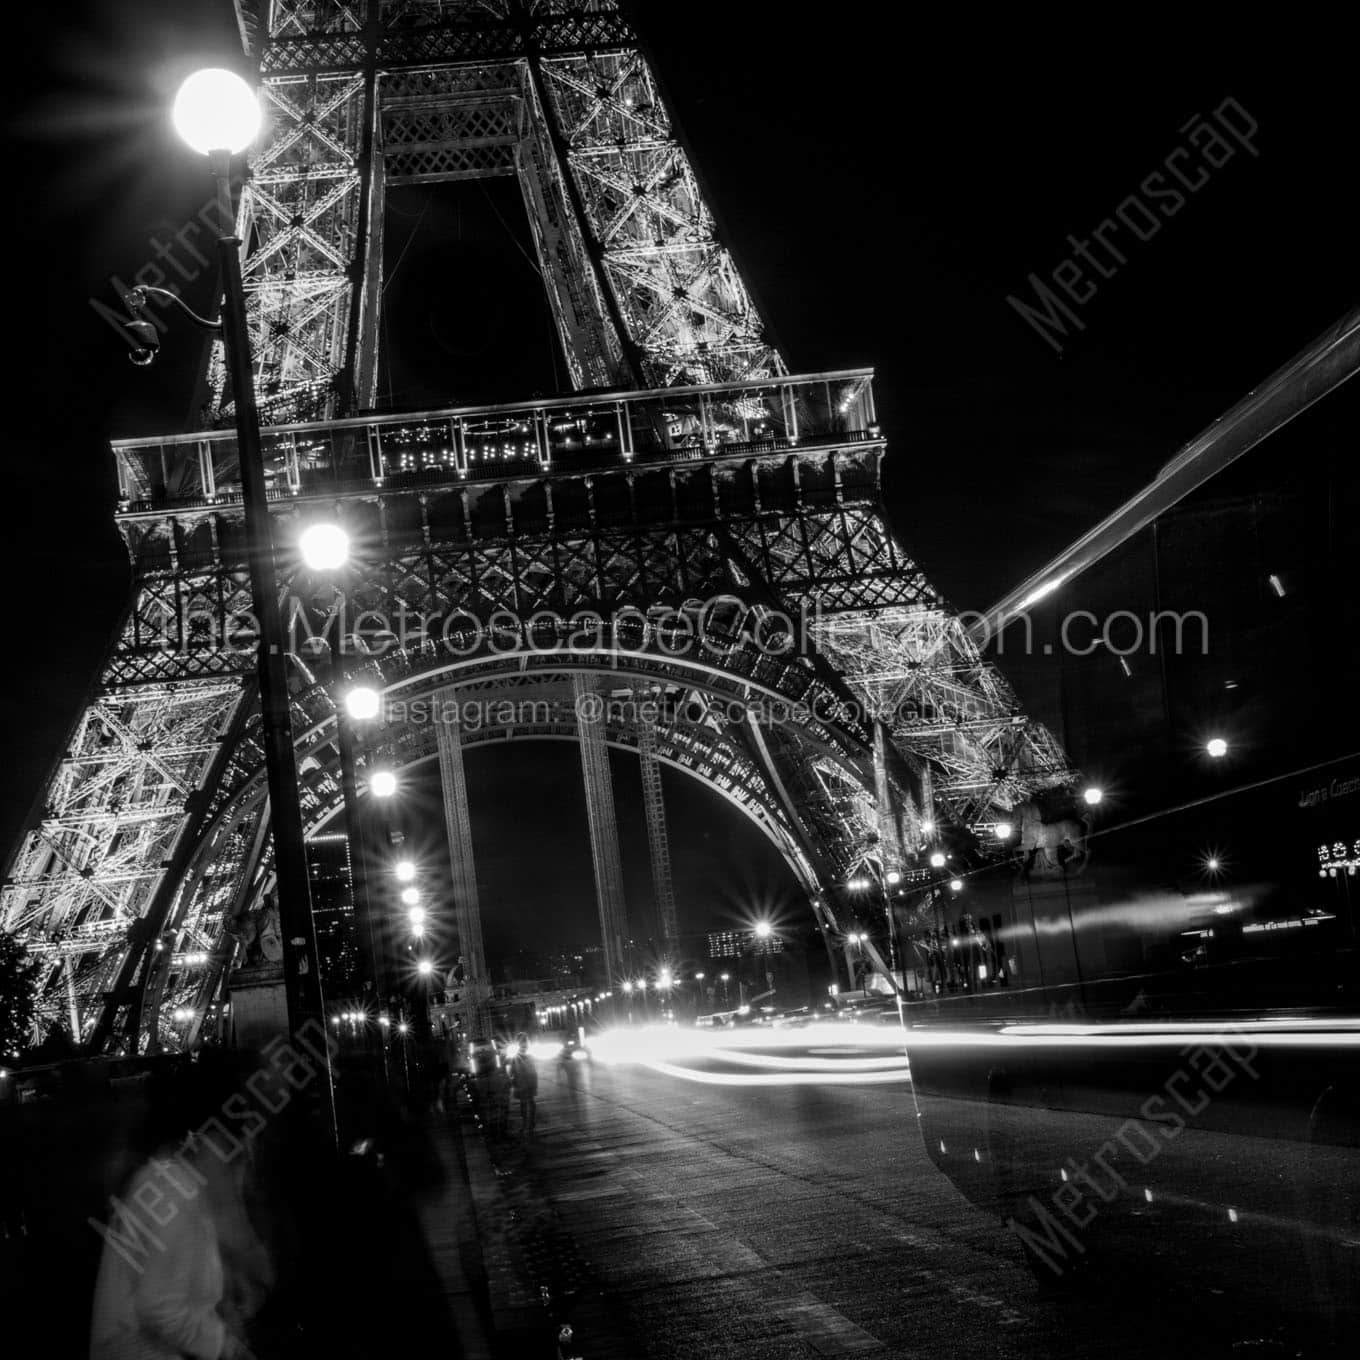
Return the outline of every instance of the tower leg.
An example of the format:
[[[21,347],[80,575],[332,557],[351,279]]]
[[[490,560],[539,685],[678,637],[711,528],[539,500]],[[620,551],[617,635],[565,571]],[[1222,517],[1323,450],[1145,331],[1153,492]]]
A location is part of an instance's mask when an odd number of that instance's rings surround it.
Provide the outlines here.
[[[75,973],[76,963],[75,956],[67,956],[64,963],[69,1025],[73,1043],[79,1043],[81,1036],[81,1019],[76,987]]]
[[[608,759],[605,719],[594,712],[598,706],[591,697],[594,687],[590,676],[573,674],[573,698],[578,720],[584,786],[608,985],[612,992],[621,972],[627,931],[619,839]]]
[[[660,768],[655,752],[656,735],[654,723],[638,717],[638,741],[643,794],[654,894],[664,948],[668,956],[675,950],[677,940],[676,908]]]
[[[434,710],[442,789],[451,866],[455,919],[465,971],[464,994],[468,1000],[466,1010],[469,1039],[483,1040],[489,1037],[489,979],[485,959],[461,734],[456,722],[446,721],[445,710],[454,707],[444,701],[452,697],[452,690],[437,695]]]

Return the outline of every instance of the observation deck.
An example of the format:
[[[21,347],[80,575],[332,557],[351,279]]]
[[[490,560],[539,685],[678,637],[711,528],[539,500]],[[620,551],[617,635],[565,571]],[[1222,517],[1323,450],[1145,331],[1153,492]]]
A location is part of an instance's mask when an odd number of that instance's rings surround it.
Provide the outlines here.
[[[268,426],[262,430],[267,495],[276,501],[542,478],[546,475],[615,471],[631,466],[697,462],[842,447],[880,440],[869,368],[732,383],[558,396],[511,404],[465,406],[410,413],[373,414],[321,422]],[[121,520],[181,508],[227,506],[241,502],[237,440],[234,429],[114,441]]]

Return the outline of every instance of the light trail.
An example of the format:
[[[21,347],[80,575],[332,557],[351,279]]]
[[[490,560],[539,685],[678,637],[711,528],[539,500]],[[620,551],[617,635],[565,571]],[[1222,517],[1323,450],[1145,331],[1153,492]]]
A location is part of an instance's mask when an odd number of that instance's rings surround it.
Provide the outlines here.
[[[754,1050],[788,1049],[807,1050],[811,1048],[887,1049],[903,1055],[903,1032],[897,1027],[860,1026],[843,1022],[831,1022],[794,1029],[771,1029],[755,1026],[726,1031],[653,1025],[634,1029],[613,1029],[594,1036],[590,1045],[593,1057],[605,1063],[647,1063],[658,1059],[679,1060],[719,1056],[727,1060],[733,1052],[750,1053]]]
[[[909,1029],[905,1041],[906,1051],[943,1048],[1054,1049],[1066,1048],[1105,1049],[1146,1049],[1192,1045],[1219,1045],[1230,1048],[1275,1049],[1360,1049],[1360,1025],[1348,1020],[1318,1021],[1186,1022],[1148,1023],[1133,1025],[1011,1025],[995,1030]]]
[[[905,1054],[882,1057],[832,1058],[811,1055],[800,1057],[755,1053],[726,1048],[721,1054],[721,1061],[733,1064],[766,1068],[771,1070],[834,1071],[852,1072],[859,1071],[879,1071],[904,1068],[906,1063]]]
[[[1079,1024],[1073,1023],[1019,1023],[1002,1027],[1000,1033],[1011,1035],[1043,1035],[1156,1034],[1168,1032],[1192,1033],[1197,1032],[1293,1032],[1330,1033],[1360,1032],[1360,1018],[1297,1017],[1290,1018],[1233,1021],[1139,1021]]]
[[[661,1062],[648,1062],[641,1064],[658,1073],[691,1082],[709,1085],[746,1087],[763,1086],[805,1086],[906,1084],[910,1079],[905,1065],[894,1071],[858,1073],[799,1072],[752,1074],[712,1072]]]
[[[718,1086],[870,1085],[907,1082],[909,1075],[900,1029],[831,1022],[791,1030],[750,1027],[733,1032],[658,1026],[607,1031],[595,1037],[592,1054],[605,1065],[636,1065],[676,1079]],[[708,1070],[688,1064],[704,1061],[765,1070],[753,1072],[729,1072]],[[864,1054],[864,1049],[891,1049],[892,1053]],[[762,1051],[771,1049],[800,1049],[797,1054]]]

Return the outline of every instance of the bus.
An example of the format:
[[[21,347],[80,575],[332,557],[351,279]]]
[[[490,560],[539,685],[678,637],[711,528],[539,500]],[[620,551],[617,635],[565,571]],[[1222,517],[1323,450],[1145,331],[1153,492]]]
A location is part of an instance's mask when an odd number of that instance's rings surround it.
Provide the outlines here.
[[[1027,708],[1050,722],[1084,778],[1064,799],[1017,809],[1014,851],[988,864],[960,837],[950,875],[897,916],[902,955],[916,971],[903,1008],[916,1121],[933,1164],[1007,1233],[1045,1291],[1137,1290],[1159,1309],[1182,1309],[1236,1345],[1295,1353],[1352,1345],[1360,1319],[1360,876],[1360,655],[1355,563],[1360,560],[1360,479],[1351,449],[1360,400],[1345,388],[1122,536],[1099,561],[1072,575],[992,644]]]

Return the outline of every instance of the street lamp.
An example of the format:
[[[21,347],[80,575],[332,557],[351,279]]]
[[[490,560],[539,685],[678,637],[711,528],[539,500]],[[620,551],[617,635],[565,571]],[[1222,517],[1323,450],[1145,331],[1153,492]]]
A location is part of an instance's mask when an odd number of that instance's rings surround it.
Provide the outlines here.
[[[944,867],[946,858],[943,851],[937,850],[930,854],[929,861],[931,867],[938,868]]]
[[[299,536],[299,549],[305,565],[312,571],[321,572],[337,570],[345,564],[349,555],[349,537],[339,525],[327,521],[310,524]]]
[[[259,625],[257,656],[263,737],[283,944],[285,983],[289,1027],[296,1033],[309,1018],[322,1016],[318,964],[287,685],[285,639],[279,610],[272,522],[266,496],[260,430],[240,259],[242,243],[231,231],[230,159],[252,143],[262,122],[258,97],[240,75],[214,68],[191,75],[177,93],[171,115],[177,132],[192,149],[207,157],[217,183],[224,233],[216,242],[222,276],[223,298],[221,320],[211,326],[220,330],[236,421],[243,512],[254,609]]]
[[[381,709],[381,696],[377,690],[367,686],[356,686],[347,692],[344,699],[346,710],[350,718],[357,722],[368,721],[377,717]]]
[[[397,789],[397,780],[395,774],[388,770],[381,769],[371,772],[369,779],[369,790],[375,798],[388,798],[394,795]]]
[[[1208,740],[1205,748],[1207,753],[1211,758],[1218,759],[1225,757],[1228,750],[1228,745],[1225,739],[1216,735]]]
[[[759,920],[754,927],[754,934],[759,939],[768,939],[772,935],[773,929],[772,925],[767,920]]]
[[[1006,821],[1001,821],[995,824],[994,833],[997,839],[1003,841],[1009,839],[1013,832],[1013,827],[1011,823]]]
[[[239,154],[256,139],[261,123],[261,112],[256,94],[242,77],[231,71],[219,68],[210,68],[193,73],[182,84],[172,105],[172,120],[178,135],[193,149],[205,157],[224,150],[229,156]]]
[[[413,862],[409,860],[399,860],[394,867],[394,873],[397,880],[403,883],[411,883],[416,877],[416,868]]]
[[[1088,786],[1083,792],[1083,797],[1086,804],[1093,807],[1099,805],[1103,798],[1103,790],[1097,786]]]
[[[412,885],[402,889],[400,896],[402,903],[410,908],[418,905],[420,901],[420,890]]]

